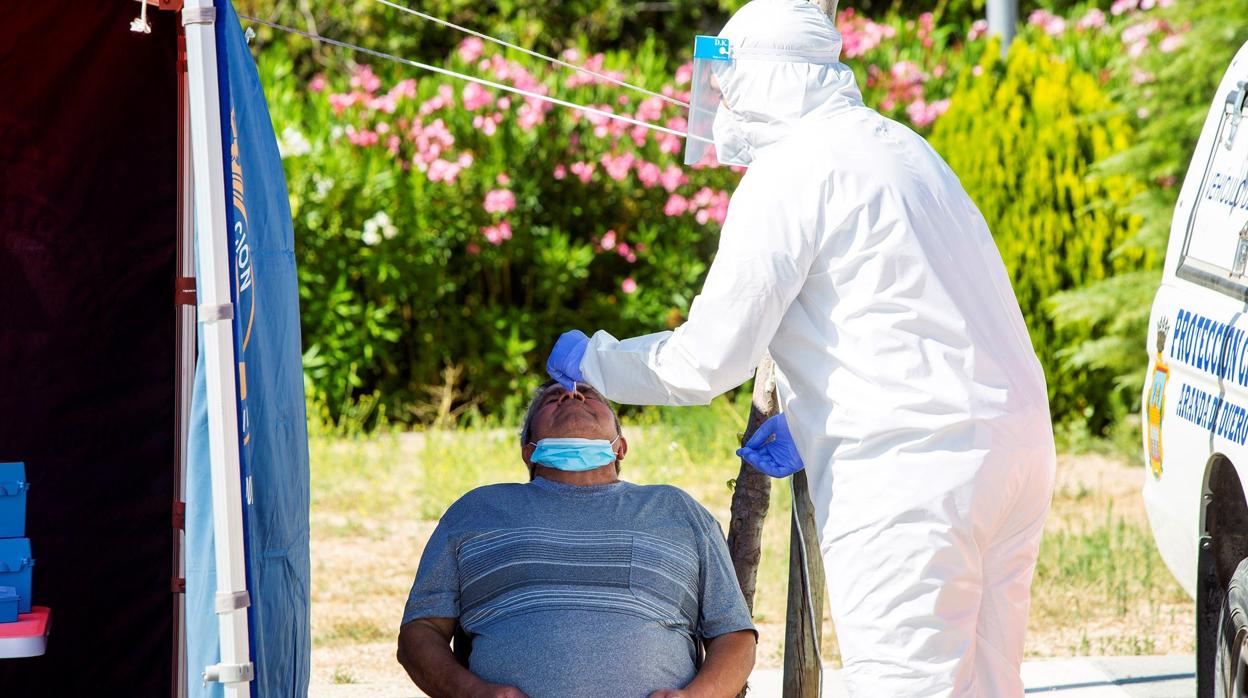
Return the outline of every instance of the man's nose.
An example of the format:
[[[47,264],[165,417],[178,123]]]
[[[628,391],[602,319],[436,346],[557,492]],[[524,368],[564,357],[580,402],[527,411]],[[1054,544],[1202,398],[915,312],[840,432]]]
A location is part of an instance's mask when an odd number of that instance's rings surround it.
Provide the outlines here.
[[[564,391],[559,397],[557,402],[561,403],[569,399],[579,400],[585,402],[585,395],[579,391],[573,392]]]

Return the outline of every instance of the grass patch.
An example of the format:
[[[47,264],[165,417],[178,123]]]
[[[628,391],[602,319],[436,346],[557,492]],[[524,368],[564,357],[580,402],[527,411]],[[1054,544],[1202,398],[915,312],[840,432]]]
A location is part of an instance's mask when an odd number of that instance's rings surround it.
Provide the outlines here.
[[[357,683],[357,681],[353,675],[346,669],[342,667],[336,667],[331,677],[332,683],[336,685],[353,684]]]
[[[326,634],[316,638],[317,644],[323,644],[344,643],[353,644],[377,642],[391,639],[395,633],[383,628],[371,620],[356,619],[335,623]]]

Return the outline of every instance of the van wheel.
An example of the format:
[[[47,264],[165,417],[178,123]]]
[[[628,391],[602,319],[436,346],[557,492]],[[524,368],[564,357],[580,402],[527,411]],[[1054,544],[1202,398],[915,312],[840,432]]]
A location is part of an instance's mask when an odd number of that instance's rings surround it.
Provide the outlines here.
[[[1244,643],[1248,638],[1248,559],[1244,559],[1237,567],[1230,582],[1219,613],[1219,617],[1214,685],[1216,698],[1248,698],[1248,655],[1243,654]]]

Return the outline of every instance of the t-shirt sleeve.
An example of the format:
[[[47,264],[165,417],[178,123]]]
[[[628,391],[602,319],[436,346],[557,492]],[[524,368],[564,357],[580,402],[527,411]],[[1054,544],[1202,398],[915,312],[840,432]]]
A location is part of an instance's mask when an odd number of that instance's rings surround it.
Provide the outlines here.
[[[424,549],[402,618],[402,624],[421,618],[458,618],[460,614],[460,583],[457,556],[457,537],[453,532],[456,507],[452,506],[439,522]]]
[[[701,574],[699,632],[703,638],[708,639],[732,632],[750,630],[757,634],[735,573],[722,529],[716,520],[704,509],[695,503],[693,513],[698,522],[702,537],[700,569]]]

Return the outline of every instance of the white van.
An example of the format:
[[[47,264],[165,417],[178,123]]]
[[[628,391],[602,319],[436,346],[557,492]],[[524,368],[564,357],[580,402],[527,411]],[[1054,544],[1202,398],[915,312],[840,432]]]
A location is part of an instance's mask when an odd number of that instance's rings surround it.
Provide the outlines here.
[[[1197,603],[1197,685],[1200,698],[1248,695],[1248,653],[1242,649],[1248,640],[1248,416],[1248,109],[1248,44],[1244,44],[1226,71],[1206,120],[1174,212],[1162,282],[1151,309],[1149,346],[1150,370],[1142,398],[1146,474],[1143,494],[1153,534],[1165,563]]]

